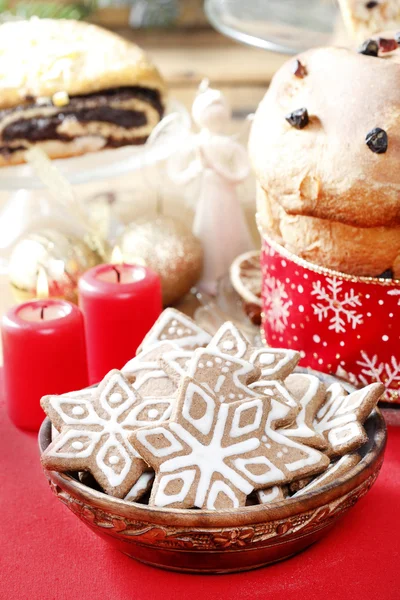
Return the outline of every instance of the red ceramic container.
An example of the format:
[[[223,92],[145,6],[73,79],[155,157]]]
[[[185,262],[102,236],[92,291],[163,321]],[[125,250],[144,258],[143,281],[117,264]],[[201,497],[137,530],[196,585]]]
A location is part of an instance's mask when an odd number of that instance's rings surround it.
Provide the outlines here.
[[[261,258],[262,282],[263,335],[267,344],[273,347],[284,347],[300,351],[302,358],[300,365],[336,375],[358,387],[374,382],[384,383],[386,390],[383,400],[400,404],[400,280],[353,276],[323,268],[299,258],[263,234]]]

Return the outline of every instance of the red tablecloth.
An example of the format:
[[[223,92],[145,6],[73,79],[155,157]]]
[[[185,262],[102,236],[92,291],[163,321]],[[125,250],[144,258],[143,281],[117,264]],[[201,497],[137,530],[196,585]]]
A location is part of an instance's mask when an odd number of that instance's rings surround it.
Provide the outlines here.
[[[378,480],[374,487],[324,539],[301,554],[284,562],[251,572],[234,575],[202,576],[172,573],[145,566],[112,549],[87,528],[53,496],[40,467],[36,436],[16,429],[5,414],[5,406],[0,404],[0,600],[202,600],[259,600],[337,600],[398,600],[400,596],[400,427],[390,427],[385,462]]]

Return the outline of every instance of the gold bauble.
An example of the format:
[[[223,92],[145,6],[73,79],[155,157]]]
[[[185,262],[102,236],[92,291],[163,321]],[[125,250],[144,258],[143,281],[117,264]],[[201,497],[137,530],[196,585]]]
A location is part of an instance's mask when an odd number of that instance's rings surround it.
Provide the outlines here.
[[[142,218],[130,224],[117,240],[117,244],[121,251],[124,262],[145,265],[160,275],[164,307],[173,304],[185,295],[198,280],[201,276],[203,264],[203,252],[201,244],[184,222],[175,218],[160,215],[153,218]]]
[[[11,254],[9,265],[9,277],[14,296],[19,303],[36,297],[37,280],[39,271],[43,270],[46,275],[50,297],[63,298],[72,302],[77,302],[77,287],[80,276],[87,270],[103,261],[98,253],[89,247],[86,242],[74,236],[48,229],[45,229],[28,234],[17,242]]]

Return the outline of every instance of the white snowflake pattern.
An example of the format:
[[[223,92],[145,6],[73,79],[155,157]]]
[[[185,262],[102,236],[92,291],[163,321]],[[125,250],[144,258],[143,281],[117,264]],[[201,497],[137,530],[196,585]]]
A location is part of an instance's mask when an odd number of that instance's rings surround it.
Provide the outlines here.
[[[369,356],[365,351],[361,351],[361,360],[355,362],[361,367],[361,373],[356,375],[343,369],[343,367],[338,367],[336,375],[345,379],[355,386],[366,385],[376,382],[381,383],[386,387],[386,392],[383,398],[385,400],[389,400],[400,397],[400,362],[396,357],[392,356],[389,362],[380,361],[377,355]]]
[[[361,373],[358,378],[359,378],[360,382],[366,385],[372,382],[378,382],[383,384],[390,391],[394,384],[397,383],[400,387],[400,362],[393,356],[391,357],[390,362],[379,362],[377,354],[370,358],[365,351],[361,351],[362,361],[357,361],[357,364],[362,367]],[[397,394],[399,391],[397,388]]]
[[[327,278],[328,285],[326,287],[322,286],[321,281],[314,282],[312,294],[321,302],[311,305],[320,322],[324,319],[329,318],[329,329],[333,330],[337,333],[344,333],[346,330],[346,325],[350,325],[354,329],[363,322],[362,314],[357,313],[356,308],[362,305],[358,295],[355,294],[353,289],[343,294],[342,286],[342,282],[334,278]]]
[[[278,332],[283,332],[288,324],[288,319],[292,302],[289,297],[282,282],[274,277],[267,277],[264,281],[264,288],[263,292],[264,300],[264,311],[267,319],[272,328],[273,329]]]

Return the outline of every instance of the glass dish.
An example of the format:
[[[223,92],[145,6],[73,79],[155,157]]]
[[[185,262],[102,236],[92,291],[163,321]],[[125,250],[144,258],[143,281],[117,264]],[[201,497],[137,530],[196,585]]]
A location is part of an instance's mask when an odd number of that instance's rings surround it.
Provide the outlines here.
[[[328,44],[332,42],[337,30],[337,25],[340,20],[339,8],[334,0],[205,0],[205,10],[208,18],[213,27],[225,35],[243,43],[272,51],[290,54],[295,54],[310,48]]]

